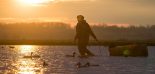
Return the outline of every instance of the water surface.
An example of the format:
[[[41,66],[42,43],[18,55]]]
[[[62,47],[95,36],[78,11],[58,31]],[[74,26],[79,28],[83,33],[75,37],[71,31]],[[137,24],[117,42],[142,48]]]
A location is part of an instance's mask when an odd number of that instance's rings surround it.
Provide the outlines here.
[[[96,57],[86,58],[87,59],[82,58],[74,57],[76,58],[71,57],[67,57],[64,55],[72,54],[72,52],[78,52],[77,47],[75,46],[48,46],[28,45],[18,45],[14,46],[6,45],[1,45],[0,48],[0,74],[105,74],[103,73],[108,74],[155,74],[155,47],[153,46],[149,46],[148,48],[149,52],[149,56],[147,57],[127,57],[129,58],[121,57],[110,57],[108,51],[108,47],[100,46],[89,46],[88,48],[97,55]],[[101,65],[97,67],[77,68],[75,65],[79,62],[80,62],[83,64],[87,63],[85,62],[89,62],[92,64],[97,64]],[[33,52],[33,55],[38,55],[42,57],[40,58],[24,58],[22,57],[31,55],[31,52]],[[44,60],[48,65],[49,66],[43,66]]]

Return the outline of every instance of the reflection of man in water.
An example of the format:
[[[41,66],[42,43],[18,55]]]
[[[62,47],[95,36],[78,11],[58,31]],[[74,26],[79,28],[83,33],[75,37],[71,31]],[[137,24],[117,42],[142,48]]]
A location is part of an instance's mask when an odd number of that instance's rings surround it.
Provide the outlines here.
[[[87,49],[87,47],[89,40],[90,35],[97,41],[98,41],[95,35],[91,29],[88,23],[84,20],[84,16],[80,15],[78,15],[77,18],[78,22],[76,27],[76,31],[75,42],[77,39],[78,44],[78,48],[79,52],[81,55],[82,56],[94,56],[94,54]]]

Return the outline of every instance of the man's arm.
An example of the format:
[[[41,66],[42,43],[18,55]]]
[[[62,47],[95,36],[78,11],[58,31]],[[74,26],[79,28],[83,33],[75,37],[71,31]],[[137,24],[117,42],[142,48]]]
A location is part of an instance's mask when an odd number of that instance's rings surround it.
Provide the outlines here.
[[[90,29],[91,31],[91,35],[97,42],[98,40],[93,31]]]
[[[74,41],[75,43],[78,37],[77,36],[77,33],[74,38]]]
[[[77,24],[76,29],[76,34],[74,38],[75,43],[78,38],[78,28],[77,30],[78,26]]]
[[[88,27],[91,35],[97,42],[98,40],[96,36],[89,25],[88,23]]]

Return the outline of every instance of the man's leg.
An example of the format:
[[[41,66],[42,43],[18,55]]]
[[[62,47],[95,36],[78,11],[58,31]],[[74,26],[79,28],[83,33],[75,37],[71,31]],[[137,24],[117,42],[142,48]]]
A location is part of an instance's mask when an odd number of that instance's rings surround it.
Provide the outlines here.
[[[85,52],[83,47],[79,45],[78,44],[78,49],[81,56],[85,56]]]
[[[95,56],[92,52],[87,49],[88,41],[90,39],[85,39],[87,40],[79,40],[78,43],[78,48],[79,52],[81,55],[82,56]]]
[[[78,47],[79,52],[81,56],[96,56],[94,54],[85,47]]]
[[[87,56],[95,56],[93,53],[86,48],[85,49],[85,53],[87,53]]]

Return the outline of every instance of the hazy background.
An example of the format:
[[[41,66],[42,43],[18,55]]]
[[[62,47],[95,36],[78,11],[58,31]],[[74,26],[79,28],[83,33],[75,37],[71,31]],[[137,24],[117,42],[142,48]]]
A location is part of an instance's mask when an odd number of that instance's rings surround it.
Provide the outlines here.
[[[23,41],[36,40],[41,40],[64,41],[71,41],[73,42],[75,34],[75,28],[71,26],[68,24],[63,23],[59,22],[46,22],[40,23],[36,22],[38,23],[21,23],[7,24],[1,23],[0,26],[0,41],[11,40],[19,40]],[[105,24],[100,24],[100,27],[99,25],[91,26],[98,39],[101,41],[111,41],[116,40],[120,41],[133,40],[138,41],[136,40],[151,41],[155,40],[155,26],[146,26],[148,27],[141,26],[137,27],[133,26],[125,27],[112,26],[108,26]]]
[[[75,28],[74,28],[77,22],[76,20],[76,16],[80,14],[84,15],[86,19],[92,27],[92,28],[97,36],[100,40],[154,40],[155,36],[155,26],[154,28],[155,22],[155,0],[1,0],[0,3],[0,39],[3,40],[73,40],[75,33]]]

